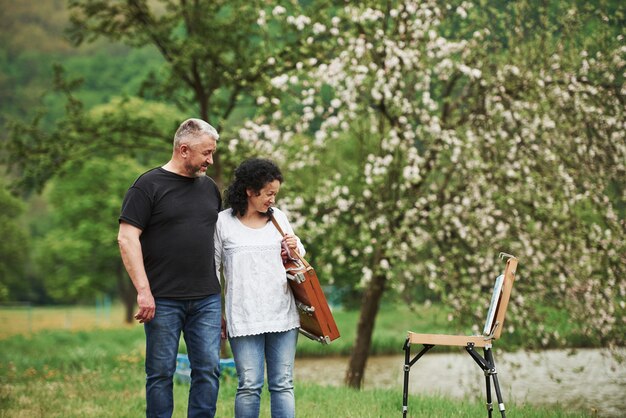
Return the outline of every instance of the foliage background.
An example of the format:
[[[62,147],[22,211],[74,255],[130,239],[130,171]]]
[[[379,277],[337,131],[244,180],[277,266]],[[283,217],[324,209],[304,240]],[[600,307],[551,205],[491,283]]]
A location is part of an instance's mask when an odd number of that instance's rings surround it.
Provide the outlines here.
[[[98,2],[49,0],[41,2],[0,0],[5,24],[0,32],[0,136],[4,171],[0,199],[2,228],[0,300],[45,303],[84,302],[106,292],[132,304],[132,294],[116,253],[116,212],[128,184],[144,170],[167,161],[172,133],[182,118],[202,116],[221,129],[220,156],[214,176],[224,186],[233,167],[248,155],[268,156],[280,162],[287,179],[280,205],[289,211],[336,303],[361,311],[353,356],[366,359],[377,314],[384,301],[420,306],[441,302],[454,308],[449,317],[477,330],[487,307],[483,296],[502,267],[496,256],[501,250],[519,256],[520,266],[506,332],[532,336],[541,347],[568,343],[541,321],[552,312],[566,312],[585,339],[599,345],[623,346],[626,332],[625,194],[626,182],[624,5],[618,1],[453,1],[367,1],[354,4],[336,1],[248,2],[200,2],[197,11],[171,1]]]

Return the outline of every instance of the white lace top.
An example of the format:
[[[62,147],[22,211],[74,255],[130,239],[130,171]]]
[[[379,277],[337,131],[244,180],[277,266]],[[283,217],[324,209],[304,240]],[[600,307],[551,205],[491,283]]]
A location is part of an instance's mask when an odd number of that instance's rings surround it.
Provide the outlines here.
[[[228,336],[235,337],[272,332],[281,332],[299,327],[299,318],[294,298],[288,284],[280,253],[282,237],[271,221],[262,228],[257,229],[246,226],[228,209],[219,213],[215,234],[215,262],[218,273],[222,266],[225,279],[225,308]],[[274,216],[285,233],[293,234],[293,230],[283,212],[274,207]],[[302,244],[298,241],[299,254],[305,254]]]

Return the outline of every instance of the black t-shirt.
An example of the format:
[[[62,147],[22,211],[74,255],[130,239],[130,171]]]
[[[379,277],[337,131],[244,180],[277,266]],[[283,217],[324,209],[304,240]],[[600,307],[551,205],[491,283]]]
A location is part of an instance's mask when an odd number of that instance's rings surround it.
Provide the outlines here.
[[[142,174],[128,190],[124,199],[119,221],[128,223],[141,229],[142,233],[140,237],[145,267],[153,296],[157,297],[177,299],[194,299],[220,293],[220,285],[216,273],[214,257],[214,231],[221,205],[219,189],[212,179],[206,176],[192,178],[178,175],[159,167]]]

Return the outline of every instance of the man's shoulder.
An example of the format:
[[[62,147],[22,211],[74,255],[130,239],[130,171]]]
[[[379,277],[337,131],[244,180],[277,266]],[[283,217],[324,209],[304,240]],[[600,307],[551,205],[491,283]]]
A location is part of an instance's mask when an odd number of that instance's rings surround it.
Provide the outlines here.
[[[200,177],[199,176],[200,181],[201,181],[206,184],[213,188],[218,189],[217,183],[209,176],[205,175]]]
[[[149,184],[153,184],[156,179],[162,175],[160,167],[155,167],[139,175],[133,184],[133,187],[138,187]]]
[[[212,200],[214,199],[220,202],[222,201],[221,193],[217,184],[211,177],[205,175],[197,178],[196,177],[196,181],[199,181],[201,185],[200,189],[203,194],[208,194]],[[221,202],[219,206],[221,209]]]

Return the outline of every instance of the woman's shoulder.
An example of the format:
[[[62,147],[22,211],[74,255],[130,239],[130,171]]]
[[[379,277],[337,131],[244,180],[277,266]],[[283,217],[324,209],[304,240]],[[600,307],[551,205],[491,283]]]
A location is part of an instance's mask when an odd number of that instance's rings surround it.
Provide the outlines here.
[[[289,218],[287,214],[279,209],[280,208],[273,207],[273,215],[276,220],[283,228],[290,224]]]
[[[287,218],[286,214],[278,208],[276,207],[272,207],[272,213],[274,217],[279,218]]]
[[[218,213],[218,222],[228,222],[234,220],[234,218],[232,208],[228,208],[223,210]]]

